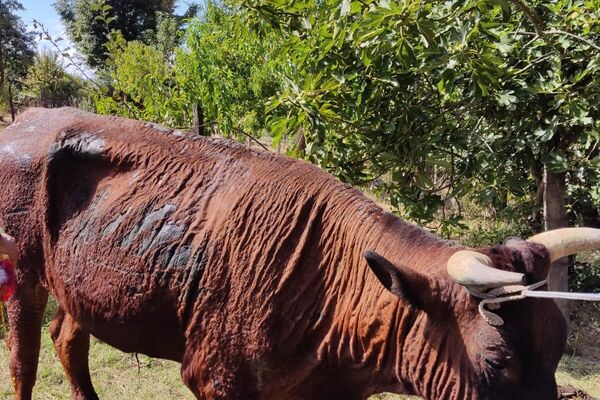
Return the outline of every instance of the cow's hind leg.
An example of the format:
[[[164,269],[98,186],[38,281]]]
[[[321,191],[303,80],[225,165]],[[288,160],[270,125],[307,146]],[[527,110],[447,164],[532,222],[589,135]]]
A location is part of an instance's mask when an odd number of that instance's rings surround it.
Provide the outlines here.
[[[76,321],[68,314],[59,308],[50,326],[50,332],[53,342],[71,386],[72,397],[77,400],[97,400],[98,397],[93,387],[89,371],[88,357],[90,338],[90,334],[82,329]]]
[[[17,400],[31,400],[38,365],[43,315],[48,297],[48,291],[39,284],[33,285],[24,284],[19,286],[16,293],[7,304],[10,323],[10,330],[7,343],[10,350],[10,371]]]

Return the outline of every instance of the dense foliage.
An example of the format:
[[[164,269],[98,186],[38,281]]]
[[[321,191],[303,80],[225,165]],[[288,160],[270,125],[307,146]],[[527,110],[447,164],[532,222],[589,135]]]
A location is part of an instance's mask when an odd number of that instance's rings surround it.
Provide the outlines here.
[[[22,10],[22,5],[18,1],[12,0],[0,0],[0,95],[3,99],[3,103],[0,111],[10,108],[14,115],[13,98],[13,89],[17,89],[21,86],[21,81],[26,74],[29,66],[32,63],[34,55],[34,40],[32,34],[28,33],[24,25],[21,20],[16,14],[17,10]]]
[[[229,133],[240,128],[259,134],[265,128],[277,143],[283,138],[296,142],[296,152],[351,183],[369,186],[389,199],[397,210],[423,224],[437,217],[448,234],[461,224],[463,198],[524,218],[532,214],[531,227],[540,223],[544,173],[557,175],[559,181],[568,182],[568,203],[572,219],[597,220],[600,189],[597,162],[599,100],[600,6],[598,1],[545,0],[533,2],[532,9],[519,1],[481,0],[442,2],[368,0],[358,1],[271,0],[267,1],[242,0],[237,6],[208,2],[202,13],[188,24],[183,45],[170,54],[174,46],[127,41],[123,35],[113,35],[108,50],[112,87],[98,98],[98,111],[127,115],[181,127],[191,126],[194,107],[201,109],[204,123]]]
[[[24,87],[20,97],[24,103],[38,106],[49,107],[57,107],[74,104],[82,95],[84,85],[81,79],[66,72],[60,59],[58,54],[45,50],[36,55],[34,63],[30,68],[24,82]]]
[[[290,1],[286,0],[256,1],[249,0],[242,3],[259,20],[266,21],[283,35],[293,65],[284,90],[272,103],[272,109],[285,109],[281,117],[272,119],[270,127],[275,135],[291,135],[302,129],[308,142],[307,157],[351,183],[363,184],[384,175],[382,188],[390,195],[394,206],[401,207],[412,219],[427,222],[452,199],[472,192],[484,204],[505,207],[509,198],[534,197],[544,167],[556,172],[571,172],[570,179],[595,194],[597,185],[593,166],[599,130],[598,73],[600,52],[598,47],[600,7],[597,1],[536,1],[532,12],[539,14],[542,21],[532,20],[505,1],[422,2],[417,0],[400,2],[376,1]]]
[[[235,133],[237,129],[259,132],[265,125],[264,115],[267,100],[276,93],[280,85],[276,75],[277,43],[272,34],[268,36],[260,35],[250,29],[235,11],[209,2],[201,16],[191,21],[185,35],[185,46],[176,49],[172,57],[163,45],[151,46],[138,41],[126,41],[122,35],[114,33],[107,47],[109,56],[108,64],[111,82],[110,90],[100,93],[97,102],[98,111],[102,113],[113,113],[158,122],[171,126],[189,128],[192,124],[194,107],[200,108],[205,126],[218,128],[227,134]]]

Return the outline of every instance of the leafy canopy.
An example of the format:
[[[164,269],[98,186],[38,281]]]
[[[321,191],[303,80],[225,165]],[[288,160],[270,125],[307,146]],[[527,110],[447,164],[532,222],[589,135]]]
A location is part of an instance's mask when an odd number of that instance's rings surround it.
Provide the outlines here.
[[[140,40],[146,43],[151,43],[154,39],[155,31],[160,12],[172,14],[174,9],[174,0],[58,0],[53,4],[66,27],[66,32],[91,67],[101,67],[107,58],[105,45],[107,41],[107,22],[111,29],[120,31],[124,38],[129,41],[134,40]],[[101,15],[110,11],[110,20],[103,20]]]
[[[72,100],[81,96],[84,85],[80,78],[74,76],[66,72],[58,54],[47,50],[36,55],[34,63],[30,68],[27,76],[24,82],[24,89],[20,96],[26,101],[33,100],[45,107],[56,107],[70,104]]]
[[[107,46],[111,88],[97,96],[96,106],[100,113],[113,113],[158,122],[169,126],[188,128],[192,125],[194,103],[201,107],[206,124],[216,126],[228,135],[240,130],[259,131],[265,126],[265,109],[267,99],[274,95],[279,88],[277,53],[278,43],[274,35],[260,35],[249,28],[235,9],[208,2],[201,15],[191,20],[185,34],[185,46],[175,49],[172,60],[168,53],[168,47],[147,45],[139,41],[126,41],[124,36],[115,33]]]
[[[511,7],[511,3],[524,4],[519,1],[481,0],[443,2],[368,0],[319,1],[307,0],[242,0],[240,4],[248,11],[250,19],[268,24],[283,37],[292,68],[287,68],[284,90],[271,101],[269,126],[275,137],[290,136],[301,130],[307,138],[307,158],[354,184],[377,183],[376,187],[390,196],[393,204],[414,220],[427,223],[440,210],[444,211],[449,200],[469,194],[488,204],[497,204],[511,197],[532,196],[543,165],[553,171],[570,171],[575,178],[577,171],[589,171],[595,162],[599,130],[599,68],[600,10],[599,1],[533,1],[533,8]],[[534,25],[524,10],[538,14],[544,26]],[[599,185],[596,179],[584,181],[585,186]],[[457,218],[446,218],[447,223],[459,223]]]

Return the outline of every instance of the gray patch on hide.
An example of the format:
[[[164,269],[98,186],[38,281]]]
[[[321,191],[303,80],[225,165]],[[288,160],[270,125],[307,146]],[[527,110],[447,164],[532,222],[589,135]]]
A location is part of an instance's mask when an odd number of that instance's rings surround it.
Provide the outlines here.
[[[94,239],[95,235],[95,229],[97,218],[97,213],[98,205],[106,199],[109,194],[109,190],[105,188],[101,192],[96,195],[86,209],[86,213],[84,215],[88,217],[81,225],[80,229],[76,237],[76,240],[81,241],[89,241]],[[90,194],[86,191],[82,191],[74,194],[76,197],[78,202],[82,203],[86,201]]]
[[[190,260],[192,264],[187,268],[188,274],[183,284],[183,290],[180,297],[183,299],[184,311],[183,319],[186,323],[188,321],[200,291],[203,289],[199,287],[201,279],[205,270],[207,258],[208,239],[204,239]]]
[[[16,149],[14,144],[10,143],[3,146],[0,150],[0,152],[8,155],[12,158],[16,159],[19,163],[21,167],[25,167],[30,164],[32,159],[31,155],[25,153],[21,153]]]
[[[176,240],[182,237],[187,228],[185,224],[179,223],[167,222],[158,231],[154,230],[150,236],[143,241],[141,247],[138,249],[137,254],[140,255],[146,252],[150,248],[159,246],[170,241]]]
[[[83,134],[67,139],[59,143],[54,143],[50,148],[48,152],[49,158],[53,158],[58,152],[64,149],[69,149],[77,153],[85,155],[96,156],[101,155],[104,149],[105,141],[97,136],[87,133],[83,133]]]
[[[191,246],[186,244],[175,248],[171,247],[168,247],[162,250],[157,260],[158,266],[164,269],[172,268],[179,269],[184,267],[187,263],[189,259],[191,252]]]
[[[147,126],[161,133],[178,137],[183,137],[187,136],[185,132],[181,130],[177,129],[168,128],[158,124],[154,123],[146,123],[146,127]]]
[[[93,235],[93,230],[94,224],[92,220],[93,219],[89,219],[85,221],[84,221],[80,227],[80,229],[76,237],[76,241],[88,241]]]
[[[191,253],[191,246],[187,245],[177,248],[173,256],[169,262],[168,266],[176,268],[183,268],[187,263],[190,257]]]
[[[168,134],[172,132],[173,130],[160,125],[155,123],[147,123],[146,125],[155,130],[162,133],[166,133]]]
[[[108,224],[107,224],[102,233],[103,236],[109,235],[115,232],[123,221],[129,212],[129,210],[126,211],[121,213],[117,216],[115,220],[114,220]]]
[[[135,227],[131,230],[127,236],[125,236],[121,242],[121,247],[129,247],[142,232],[152,227],[156,223],[162,220],[167,218],[176,210],[175,206],[171,204],[167,204],[159,209],[153,211],[147,214],[142,221],[138,222]]]

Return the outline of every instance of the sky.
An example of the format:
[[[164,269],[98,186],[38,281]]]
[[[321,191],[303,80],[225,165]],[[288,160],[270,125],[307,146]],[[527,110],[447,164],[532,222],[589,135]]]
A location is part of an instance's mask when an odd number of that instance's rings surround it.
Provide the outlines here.
[[[22,19],[28,28],[33,30],[33,20],[35,19],[44,25],[54,39],[61,37],[66,38],[64,32],[64,27],[61,22],[59,17],[52,5],[53,1],[27,0],[20,0],[25,9],[17,13]],[[38,52],[44,48],[54,48],[49,42],[44,40],[40,41],[37,37],[38,47]],[[61,42],[67,47],[69,43]]]
[[[63,49],[69,47],[72,49],[68,53],[73,57],[77,58],[77,53],[64,31],[64,27],[56,11],[52,5],[55,1],[31,0],[19,0],[25,9],[17,13],[22,19],[24,23],[29,29],[33,30],[33,21],[34,19],[43,24],[50,34],[51,37],[55,40],[61,36],[64,40],[58,43]],[[45,48],[56,50],[52,44],[46,40],[41,40],[37,37],[38,52]],[[186,8],[186,1],[177,1],[177,8],[176,13],[183,13]],[[67,70],[72,73],[80,73],[73,67],[68,67]],[[69,62],[65,60],[64,63],[66,66]],[[84,68],[87,73],[90,69]]]

